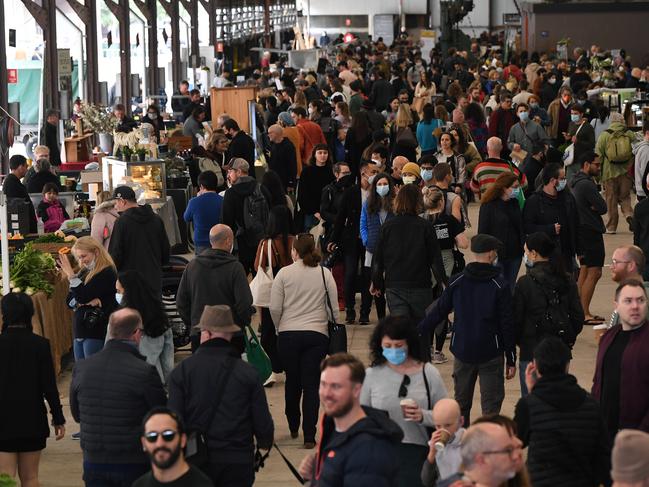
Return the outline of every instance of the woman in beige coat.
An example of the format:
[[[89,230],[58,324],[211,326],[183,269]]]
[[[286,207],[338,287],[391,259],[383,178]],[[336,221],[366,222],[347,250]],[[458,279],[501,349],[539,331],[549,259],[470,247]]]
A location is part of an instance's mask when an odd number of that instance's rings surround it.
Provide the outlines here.
[[[101,244],[102,244],[107,251],[115,222],[119,215],[114,206],[115,202],[111,199],[111,192],[103,191],[97,194],[97,203],[91,224],[91,236]]]

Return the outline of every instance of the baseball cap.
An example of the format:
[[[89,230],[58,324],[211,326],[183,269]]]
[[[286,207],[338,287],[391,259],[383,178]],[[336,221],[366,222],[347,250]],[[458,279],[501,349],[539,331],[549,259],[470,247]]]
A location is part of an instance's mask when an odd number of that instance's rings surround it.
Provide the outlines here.
[[[113,199],[123,199],[129,201],[133,201],[133,202],[137,201],[135,193],[132,188],[128,186],[123,185],[115,188],[113,195]]]
[[[203,310],[199,323],[192,328],[203,331],[236,333],[242,330],[238,325],[234,324],[233,316],[230,307],[226,305],[206,305]]]

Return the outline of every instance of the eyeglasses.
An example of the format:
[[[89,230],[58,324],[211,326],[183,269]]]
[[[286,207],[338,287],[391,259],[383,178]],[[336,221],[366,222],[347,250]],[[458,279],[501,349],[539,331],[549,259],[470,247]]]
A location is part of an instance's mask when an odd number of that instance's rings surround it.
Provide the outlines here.
[[[611,266],[615,266],[618,264],[624,264],[629,263],[632,261],[627,261],[612,259],[611,264]]]
[[[173,441],[177,434],[177,432],[173,430],[165,430],[161,432],[153,431],[147,432],[143,435],[147,442],[152,443],[158,442],[157,441],[161,436],[164,442],[169,442]]]
[[[511,446],[501,450],[489,451],[482,452],[483,455],[504,454],[508,455],[511,458],[514,452],[515,452],[520,449],[519,448]]]
[[[402,398],[407,396],[408,392],[407,386],[411,385],[410,384],[410,378],[408,375],[404,375],[404,376],[399,388],[398,397]]]

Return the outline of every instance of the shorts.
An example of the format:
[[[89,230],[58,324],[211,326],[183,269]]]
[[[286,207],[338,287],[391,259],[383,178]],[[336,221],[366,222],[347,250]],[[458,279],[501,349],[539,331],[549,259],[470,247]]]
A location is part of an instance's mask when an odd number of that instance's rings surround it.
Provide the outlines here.
[[[580,242],[582,249],[580,262],[581,266],[590,267],[597,267],[601,268],[604,266],[605,254],[605,250],[603,234],[597,231],[583,227],[582,226],[579,231]]]
[[[40,451],[46,447],[46,437],[40,437],[38,438],[21,438],[5,440],[0,441],[0,452],[16,453]]]

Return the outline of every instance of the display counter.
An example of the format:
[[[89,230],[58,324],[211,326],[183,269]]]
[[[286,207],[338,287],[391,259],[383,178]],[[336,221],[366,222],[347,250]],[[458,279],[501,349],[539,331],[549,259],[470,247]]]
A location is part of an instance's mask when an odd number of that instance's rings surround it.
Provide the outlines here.
[[[164,161],[158,159],[154,159],[138,162],[130,162],[122,161],[113,157],[104,157],[102,163],[102,169],[103,189],[112,193],[114,188],[122,184],[132,185],[137,194],[141,187],[142,193],[138,200],[138,203],[153,203],[155,202],[164,203],[167,197],[166,190],[166,174]]]

